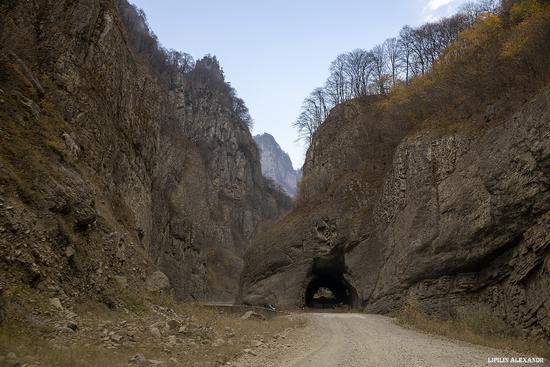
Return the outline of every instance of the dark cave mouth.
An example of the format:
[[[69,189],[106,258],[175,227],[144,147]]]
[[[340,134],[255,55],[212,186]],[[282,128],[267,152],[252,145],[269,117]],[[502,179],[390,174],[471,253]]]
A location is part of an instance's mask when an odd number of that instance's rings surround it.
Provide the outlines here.
[[[353,287],[346,280],[341,274],[331,274],[330,273],[317,275],[311,280],[306,289],[305,300],[305,304],[308,308],[321,309],[333,309],[339,307],[346,307],[353,308],[357,307],[357,293]]]

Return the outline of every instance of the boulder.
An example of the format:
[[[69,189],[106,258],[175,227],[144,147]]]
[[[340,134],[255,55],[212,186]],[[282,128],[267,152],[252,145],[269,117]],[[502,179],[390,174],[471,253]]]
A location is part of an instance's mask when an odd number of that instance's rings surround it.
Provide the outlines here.
[[[136,355],[132,357],[129,361],[129,365],[135,365],[141,367],[151,367],[158,366],[162,364],[162,362],[157,360],[150,360],[145,357],[141,354],[136,354]]]
[[[0,365],[3,367],[19,367],[23,366],[23,365],[20,359],[12,352],[11,352],[4,356],[0,356]]]
[[[77,331],[79,329],[78,324],[73,321],[69,321],[66,326],[68,327],[66,328],[72,329],[70,330]]]
[[[179,329],[181,325],[182,324],[178,321],[174,319],[170,319],[167,323],[169,327],[170,330],[174,331]]]
[[[65,248],[65,256],[70,259],[71,258],[75,255],[76,252],[74,248],[75,247],[69,246]]]
[[[117,276],[113,276],[113,279],[118,286],[123,289],[128,287],[128,282],[127,277],[123,276],[121,276],[115,275]]]
[[[170,288],[170,282],[167,276],[163,272],[159,271],[155,271],[155,272],[148,276],[146,280],[146,289],[151,292],[156,292],[164,290]]]
[[[252,311],[246,311],[241,317],[241,319],[246,320],[252,319],[261,320],[265,320],[265,317],[262,315],[256,312]]]
[[[162,337],[162,335],[159,329],[155,326],[151,326],[149,329],[150,334],[157,339],[161,339]]]
[[[62,311],[64,310],[64,307],[63,307],[59,298],[50,298],[49,300],[49,304],[54,308],[57,310]]]

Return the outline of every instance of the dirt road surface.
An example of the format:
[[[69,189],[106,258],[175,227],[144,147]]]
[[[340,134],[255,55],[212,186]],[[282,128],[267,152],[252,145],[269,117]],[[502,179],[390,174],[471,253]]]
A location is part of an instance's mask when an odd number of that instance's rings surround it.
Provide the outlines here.
[[[273,341],[252,349],[232,365],[242,367],[358,367],[449,367],[504,366],[513,365],[506,363],[488,363],[490,357],[519,357],[517,353],[496,350],[418,332],[396,325],[391,318],[377,315],[336,313],[307,313],[303,315],[307,321],[306,327],[280,335]],[[516,366],[539,366],[547,364],[512,364]]]

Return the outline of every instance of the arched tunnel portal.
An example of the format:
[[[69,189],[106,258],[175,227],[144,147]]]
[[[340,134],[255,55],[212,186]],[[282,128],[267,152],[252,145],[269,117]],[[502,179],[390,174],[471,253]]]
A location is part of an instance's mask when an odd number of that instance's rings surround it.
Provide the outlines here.
[[[312,270],[310,279],[305,290],[304,301],[306,307],[313,308],[335,308],[341,306],[347,306],[350,308],[355,308],[359,307],[359,297],[356,290],[345,277],[345,266],[342,255],[331,256],[331,257],[315,259]]]

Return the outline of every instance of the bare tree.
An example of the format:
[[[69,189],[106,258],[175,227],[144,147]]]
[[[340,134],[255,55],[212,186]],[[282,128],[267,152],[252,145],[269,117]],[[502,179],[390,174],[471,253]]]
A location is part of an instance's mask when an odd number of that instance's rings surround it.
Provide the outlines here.
[[[385,94],[391,88],[403,81],[407,83],[416,76],[425,74],[440,57],[446,48],[458,39],[461,32],[473,24],[478,16],[487,12],[503,12],[502,0],[480,0],[469,3],[462,7],[460,12],[452,16],[433,22],[429,22],[415,28],[407,26],[403,27],[398,38],[390,38],[368,51],[361,49],[357,49],[337,56],[330,66],[329,75],[324,88],[316,88],[304,102],[301,113],[295,125],[298,129],[301,138],[310,143],[315,131],[325,119],[331,107],[353,98],[371,94]],[[508,3],[514,0],[503,0]]]
[[[400,34],[401,44],[406,47],[407,63],[407,80],[408,82],[413,75],[424,74],[426,69],[425,50],[425,46],[423,40],[422,32],[417,29],[414,29],[408,26],[402,28]]]
[[[353,97],[358,97],[367,94],[370,76],[373,70],[371,63],[371,59],[366,51],[361,49],[356,49],[344,55],[345,57],[345,74],[348,78],[350,89],[350,95]]]
[[[397,82],[399,76],[399,72],[401,67],[401,62],[402,50],[401,45],[397,39],[398,38],[389,38],[383,43],[384,53],[386,60],[385,62],[387,66],[389,73],[391,77],[391,87],[395,86]]]
[[[325,89],[329,99],[332,105],[335,105],[341,103],[350,98],[349,93],[350,88],[348,80],[346,77],[346,54],[341,54],[331,63],[329,71],[330,71],[330,75],[326,83]]]
[[[469,24],[472,24],[478,16],[484,13],[499,13],[503,6],[501,0],[479,0],[477,1],[470,1],[462,5],[460,9],[460,13],[467,17]]]
[[[381,45],[376,45],[369,54],[370,61],[373,67],[373,81],[377,88],[377,93],[382,94],[386,94],[386,87],[388,80],[388,75],[386,72],[386,55],[385,48]]]
[[[299,134],[299,138],[305,141],[307,145],[311,144],[314,134],[317,129],[324,121],[327,117],[329,111],[326,102],[326,94],[323,88],[316,88],[304,101],[302,105],[302,112],[293,126],[297,128]]]
[[[409,30],[410,32],[410,27],[404,27],[401,31],[398,40],[398,46],[400,50],[399,55],[399,59],[402,66],[404,77],[405,83],[409,84],[408,83],[412,74],[411,69],[411,63],[412,53],[408,35]]]

